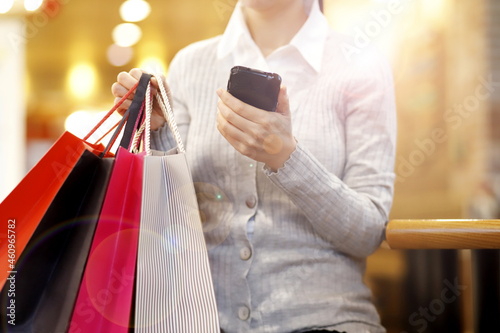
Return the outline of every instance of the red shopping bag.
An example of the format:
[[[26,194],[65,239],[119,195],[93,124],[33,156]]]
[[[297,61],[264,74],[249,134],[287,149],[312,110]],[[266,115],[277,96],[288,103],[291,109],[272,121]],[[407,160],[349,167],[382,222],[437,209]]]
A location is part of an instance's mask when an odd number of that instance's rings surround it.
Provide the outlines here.
[[[14,270],[16,258],[20,257],[33,233],[64,182],[85,150],[100,155],[104,150],[104,146],[100,144],[92,144],[86,141],[108,117],[112,114],[125,98],[114,106],[97,126],[83,139],[77,137],[69,132],[65,132],[61,136],[33,168],[27,174],[8,196],[0,204],[0,289],[3,288],[10,271]],[[133,87],[126,96],[133,92],[136,87]],[[15,239],[15,242],[9,242],[9,240]],[[109,152],[106,156],[112,156]]]

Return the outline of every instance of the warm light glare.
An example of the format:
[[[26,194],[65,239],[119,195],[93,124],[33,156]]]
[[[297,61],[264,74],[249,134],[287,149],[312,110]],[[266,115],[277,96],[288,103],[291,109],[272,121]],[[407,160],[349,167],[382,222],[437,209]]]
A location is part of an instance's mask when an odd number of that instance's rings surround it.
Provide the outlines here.
[[[66,130],[72,133],[78,137],[83,138],[105,115],[108,111],[96,110],[79,110],[70,114],[66,119],[64,125]],[[114,112],[99,129],[87,141],[94,142],[100,139],[113,125],[121,119],[121,116]],[[102,139],[102,143],[106,144],[114,132],[112,131]],[[117,139],[118,143],[121,140]]]
[[[169,52],[167,50],[169,44],[163,41],[164,37],[162,37],[160,33],[159,36],[156,31],[151,31],[153,32],[148,33],[148,39],[143,40],[135,49],[136,53],[136,57],[137,61],[136,66],[143,65],[150,63],[150,64],[157,63],[156,67],[160,67],[162,70],[165,66],[165,61],[168,57]]]
[[[140,68],[148,72],[157,73],[165,73],[166,71],[166,67],[164,61],[156,57],[149,57],[142,59],[139,64],[139,68]]]
[[[15,0],[0,0],[0,14],[2,14],[6,13],[12,8],[14,1]]]
[[[112,34],[113,40],[116,45],[124,47],[128,47],[134,45],[140,40],[142,36],[142,32],[140,28],[136,25],[132,23],[123,23],[116,26],[113,30]]]
[[[443,0],[420,0],[422,1],[421,3],[425,11],[429,13],[441,13],[443,10],[445,3],[445,1]]]
[[[24,2],[24,6],[27,11],[35,11],[38,9],[39,9],[43,2],[43,0],[25,0]]]
[[[446,2],[448,1],[442,0],[421,0],[421,4],[424,14],[428,21],[438,25],[444,23],[443,17],[444,17],[443,13],[445,12],[446,8]]]
[[[143,20],[150,14],[151,8],[148,2],[141,0],[127,0],[121,5],[120,10],[120,15],[123,20],[129,22],[138,22]]]
[[[93,93],[96,82],[96,71],[94,67],[88,64],[81,63],[74,66],[70,71],[68,81],[69,89],[73,96],[80,99],[84,99],[90,97]]]
[[[69,131],[78,136],[80,136],[91,127],[92,123],[92,113],[88,111],[76,111],[72,113],[66,118],[64,126],[67,131]]]

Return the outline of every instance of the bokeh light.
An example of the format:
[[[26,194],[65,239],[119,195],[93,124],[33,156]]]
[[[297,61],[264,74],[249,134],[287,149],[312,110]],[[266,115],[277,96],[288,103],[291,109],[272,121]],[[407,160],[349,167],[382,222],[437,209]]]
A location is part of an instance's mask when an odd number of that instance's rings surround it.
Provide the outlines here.
[[[107,56],[109,63],[113,65],[114,66],[122,66],[127,64],[132,59],[134,52],[132,48],[130,47],[125,47],[114,44],[113,44],[108,47],[107,52]]]
[[[94,91],[96,84],[97,71],[94,66],[88,63],[78,63],[71,68],[68,76],[67,83],[69,90],[74,97],[78,99],[86,99],[90,97]]]
[[[139,26],[135,24],[131,23],[123,23],[116,26],[113,30],[112,34],[113,40],[116,45],[124,47],[128,47],[134,45],[140,40],[142,36],[142,32]]]
[[[9,12],[13,6],[14,2],[14,0],[0,0],[0,14],[3,14]]]
[[[123,20],[129,22],[138,22],[144,20],[150,14],[151,10],[149,3],[143,0],[126,0],[120,7],[120,15]]]
[[[147,57],[140,60],[139,64],[139,68],[140,68],[148,72],[155,73],[166,73],[167,67],[164,61],[161,59],[157,57]]]
[[[43,2],[43,0],[25,0],[24,3],[24,8],[28,11],[32,12],[38,10],[42,4]]]

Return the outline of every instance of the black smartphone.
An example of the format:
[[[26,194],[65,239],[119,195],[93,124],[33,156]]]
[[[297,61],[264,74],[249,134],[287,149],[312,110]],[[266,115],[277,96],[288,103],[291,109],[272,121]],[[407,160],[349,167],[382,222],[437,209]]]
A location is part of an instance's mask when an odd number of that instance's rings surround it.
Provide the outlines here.
[[[257,108],[269,111],[275,111],[277,106],[278,96],[282,79],[278,74],[274,73],[266,72],[242,66],[236,66],[231,69],[227,87],[229,93],[240,100]]]

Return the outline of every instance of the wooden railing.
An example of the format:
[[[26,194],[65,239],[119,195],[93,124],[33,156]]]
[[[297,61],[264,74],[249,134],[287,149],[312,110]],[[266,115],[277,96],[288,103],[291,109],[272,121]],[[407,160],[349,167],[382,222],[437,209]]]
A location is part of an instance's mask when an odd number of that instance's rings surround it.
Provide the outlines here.
[[[500,295],[500,241],[500,219],[483,220],[465,219],[452,219],[448,220],[436,219],[409,219],[405,220],[390,220],[386,229],[386,241],[391,249],[425,250],[430,249],[444,249],[471,250],[472,268],[472,283],[471,293],[474,305],[467,304],[462,296],[463,308],[469,307],[473,329],[475,333],[499,332],[500,322],[500,301],[498,295]],[[434,269],[440,270],[440,267],[432,267],[424,274],[431,274]]]
[[[409,219],[405,220],[390,220],[386,229],[386,240],[391,249],[500,249],[500,219],[485,220],[463,219],[444,220],[440,219],[433,220],[429,219]]]

